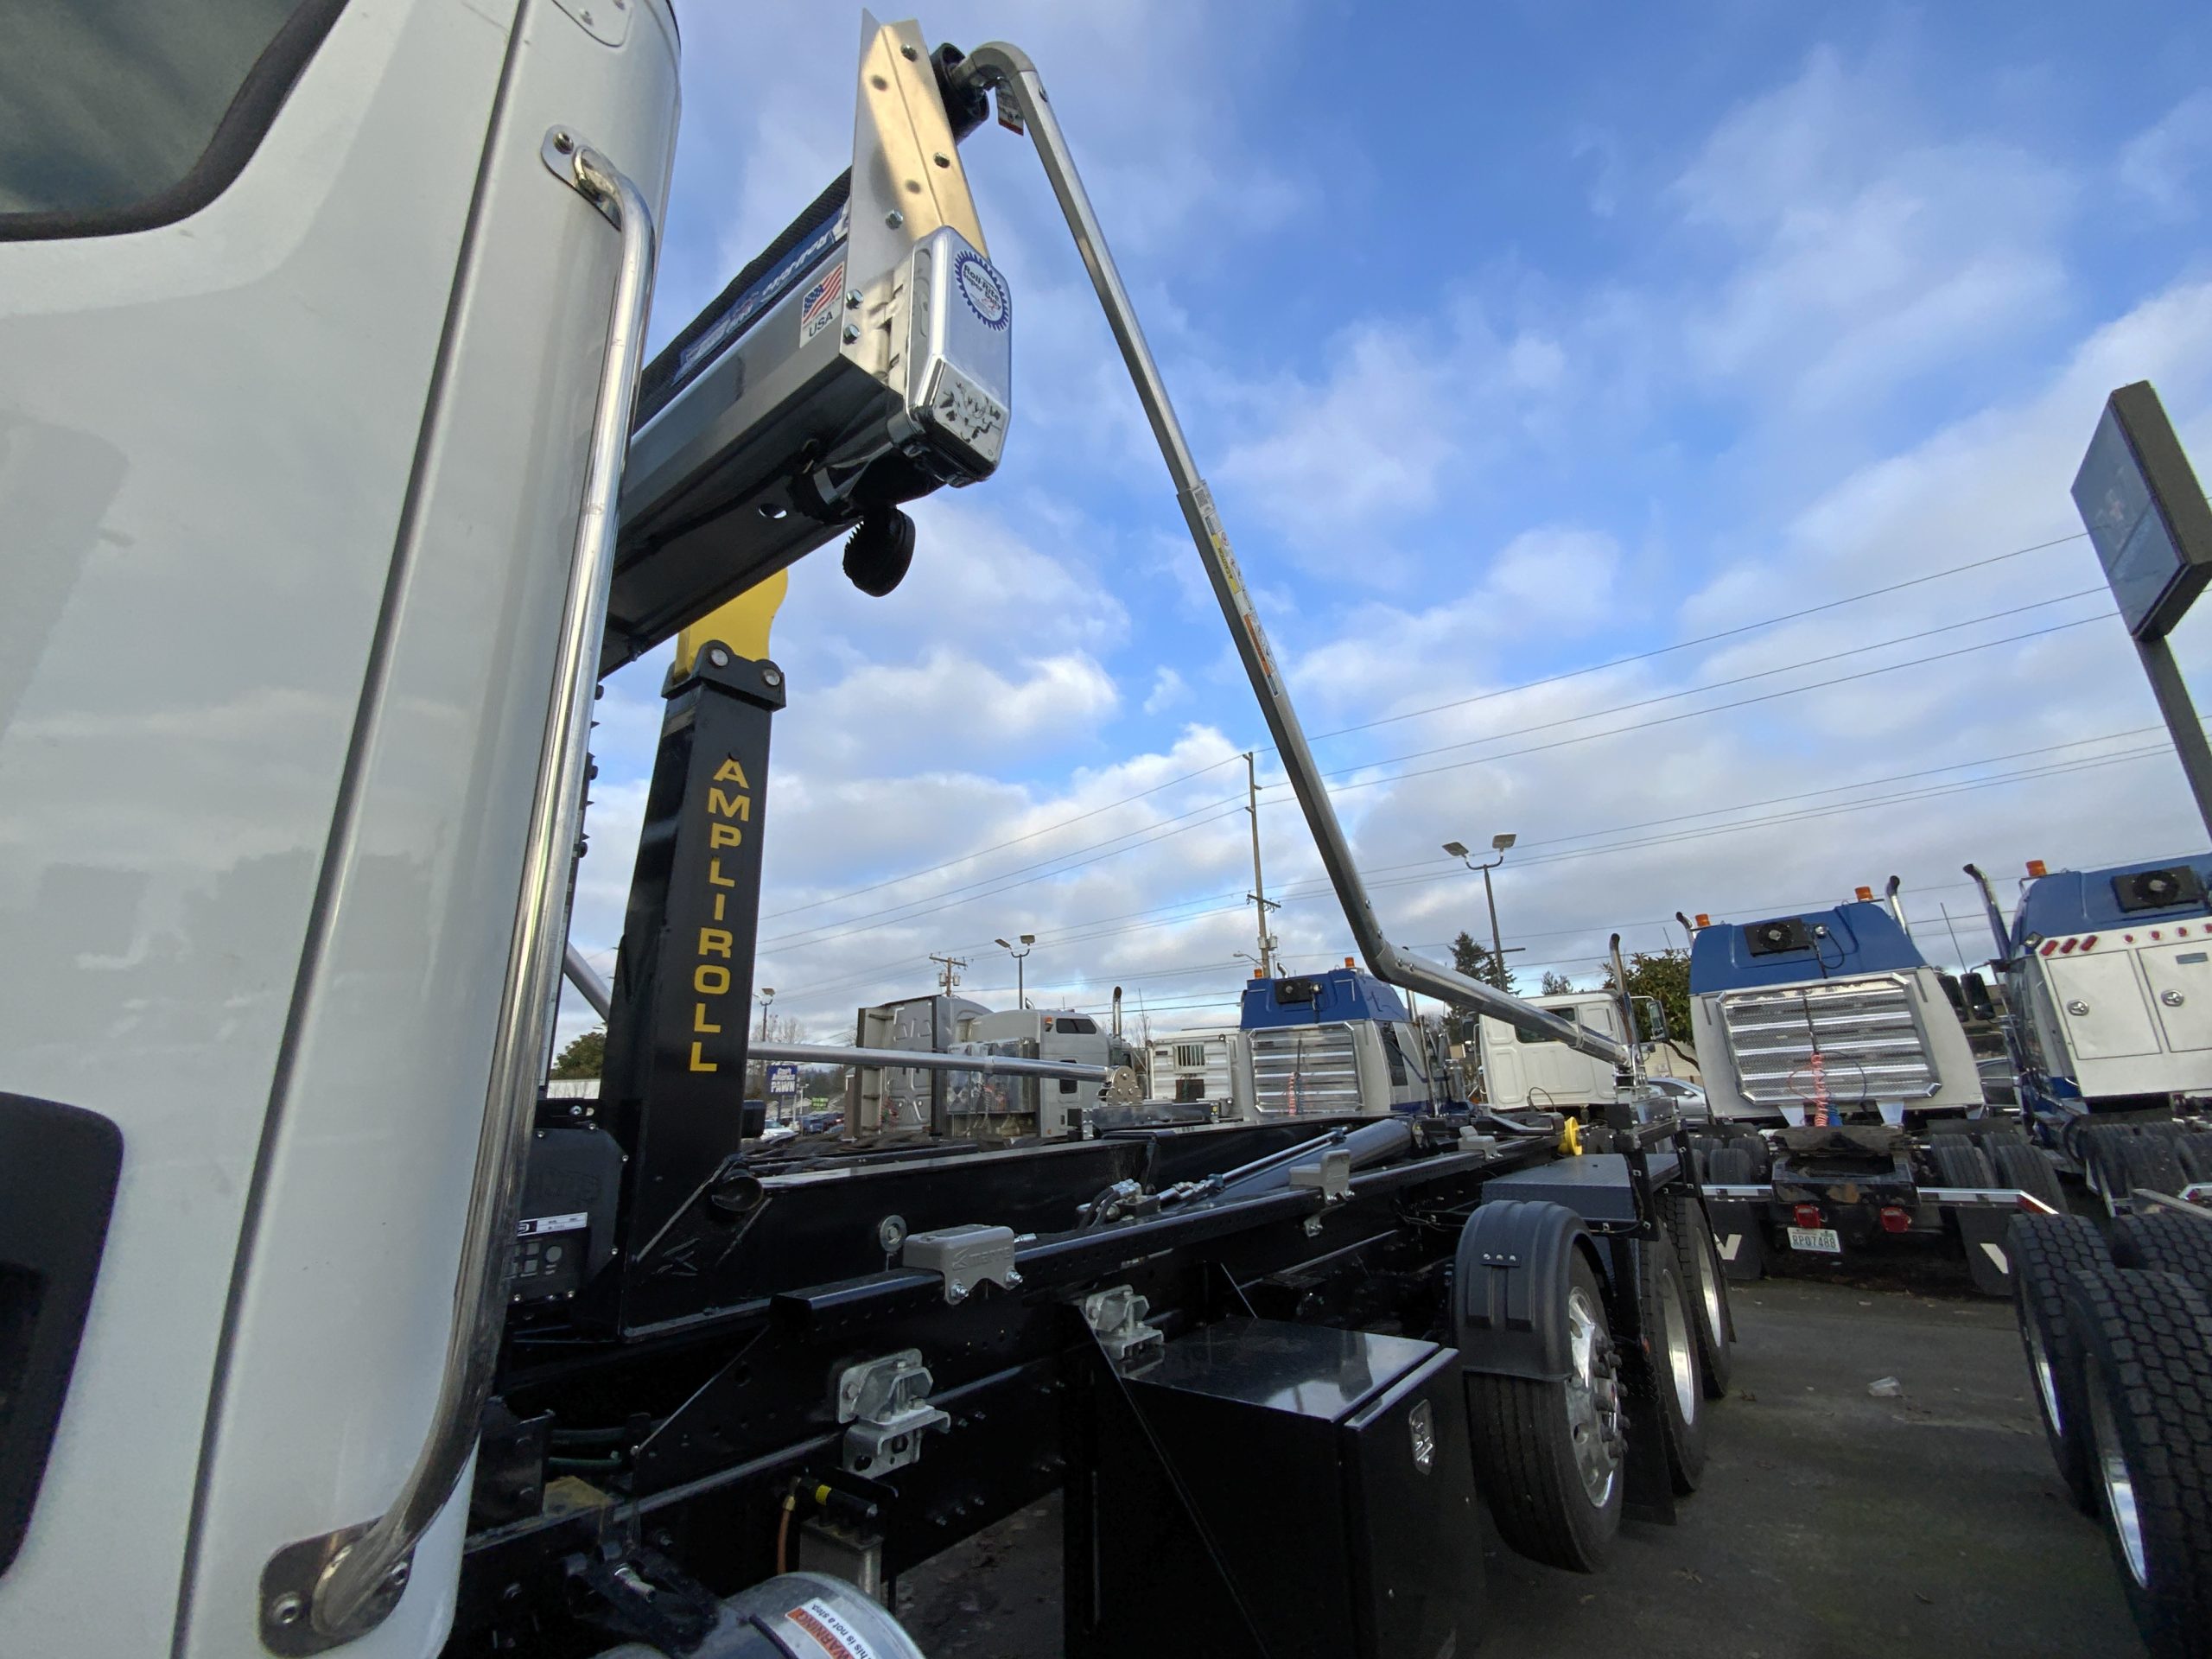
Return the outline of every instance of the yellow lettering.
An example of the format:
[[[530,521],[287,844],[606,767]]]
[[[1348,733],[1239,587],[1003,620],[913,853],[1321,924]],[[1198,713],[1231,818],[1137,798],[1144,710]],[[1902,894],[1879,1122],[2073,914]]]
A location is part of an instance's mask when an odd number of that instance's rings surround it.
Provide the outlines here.
[[[706,1019],[708,1010],[705,1002],[695,1003],[695,1013],[694,1033],[704,1034],[721,1034],[722,1027],[717,1024],[709,1023]]]
[[[709,813],[750,823],[750,797],[743,793],[728,794],[719,789],[710,788],[708,804]]]
[[[718,893],[714,895],[714,919],[718,922],[725,920],[724,909],[726,894]]]
[[[714,1072],[720,1069],[716,1063],[704,1060],[702,1052],[702,1045],[696,1041],[690,1045],[690,1071],[699,1072]]]
[[[725,759],[712,779],[713,782],[735,782],[741,789],[749,790],[750,785],[741,766],[734,756]]]
[[[734,825],[716,821],[710,827],[709,848],[733,847],[741,844],[742,832]]]
[[[720,871],[719,860],[710,858],[707,879],[709,885],[722,887],[733,887],[737,884],[734,880],[724,877]],[[716,919],[721,919],[721,911],[717,908]],[[717,900],[719,906],[719,894]]]
[[[731,976],[727,969],[710,963],[702,963],[694,969],[694,990],[703,995],[721,995],[730,989]]]
[[[718,956],[727,959],[730,957],[734,936],[726,930],[702,927],[699,931],[697,953],[700,957]]]

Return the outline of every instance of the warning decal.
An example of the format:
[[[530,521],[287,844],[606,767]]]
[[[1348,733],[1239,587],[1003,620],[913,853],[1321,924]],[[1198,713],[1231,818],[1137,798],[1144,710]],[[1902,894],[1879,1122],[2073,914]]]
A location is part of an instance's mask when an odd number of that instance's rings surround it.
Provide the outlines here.
[[[875,1651],[853,1627],[824,1601],[815,1598],[788,1611],[785,1617],[813,1640],[830,1659],[877,1659]]]
[[[842,260],[804,291],[801,304],[800,334],[802,345],[810,340],[834,320],[844,283],[845,264]]]

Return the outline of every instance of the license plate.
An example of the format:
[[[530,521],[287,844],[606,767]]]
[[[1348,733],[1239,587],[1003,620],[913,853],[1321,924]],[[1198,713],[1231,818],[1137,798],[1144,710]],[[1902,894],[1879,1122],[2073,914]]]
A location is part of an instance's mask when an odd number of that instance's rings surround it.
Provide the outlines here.
[[[1808,1229],[1792,1226],[1787,1230],[1792,1249],[1841,1255],[1841,1247],[1838,1232],[1832,1228]]]

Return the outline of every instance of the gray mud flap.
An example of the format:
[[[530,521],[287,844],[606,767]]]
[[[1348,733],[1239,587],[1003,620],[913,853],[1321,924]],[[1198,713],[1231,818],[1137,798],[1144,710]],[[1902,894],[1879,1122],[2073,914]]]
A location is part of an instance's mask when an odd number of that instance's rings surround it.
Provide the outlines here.
[[[1707,1199],[1707,1208],[1726,1274],[1731,1282],[1754,1282],[1765,1276],[1766,1242],[1759,1205],[1743,1199]]]
[[[2006,1232],[2017,1211],[2010,1209],[1977,1206],[1959,1208],[1955,1213],[1974,1288],[1981,1294],[2009,1298],[2012,1293],[2011,1266],[2005,1246]]]

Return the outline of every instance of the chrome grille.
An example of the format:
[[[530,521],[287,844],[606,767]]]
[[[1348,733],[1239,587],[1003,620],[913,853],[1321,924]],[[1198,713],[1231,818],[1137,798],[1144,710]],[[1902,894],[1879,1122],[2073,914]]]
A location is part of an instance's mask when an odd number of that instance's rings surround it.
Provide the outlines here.
[[[1362,1109],[1353,1032],[1348,1025],[1333,1025],[1262,1028],[1250,1032],[1256,1110],[1266,1115],[1306,1115],[1356,1113]]]
[[[1814,1095],[1812,1058],[1816,1052],[1821,1056],[1827,1097],[1833,1102],[1854,1103],[1924,1098],[1936,1093],[1939,1080],[1913,1007],[1913,989],[1909,981],[1887,976],[1775,991],[1748,991],[1723,996],[1721,1012],[1726,1037],[1745,1100],[1776,1105],[1808,1100]]]

